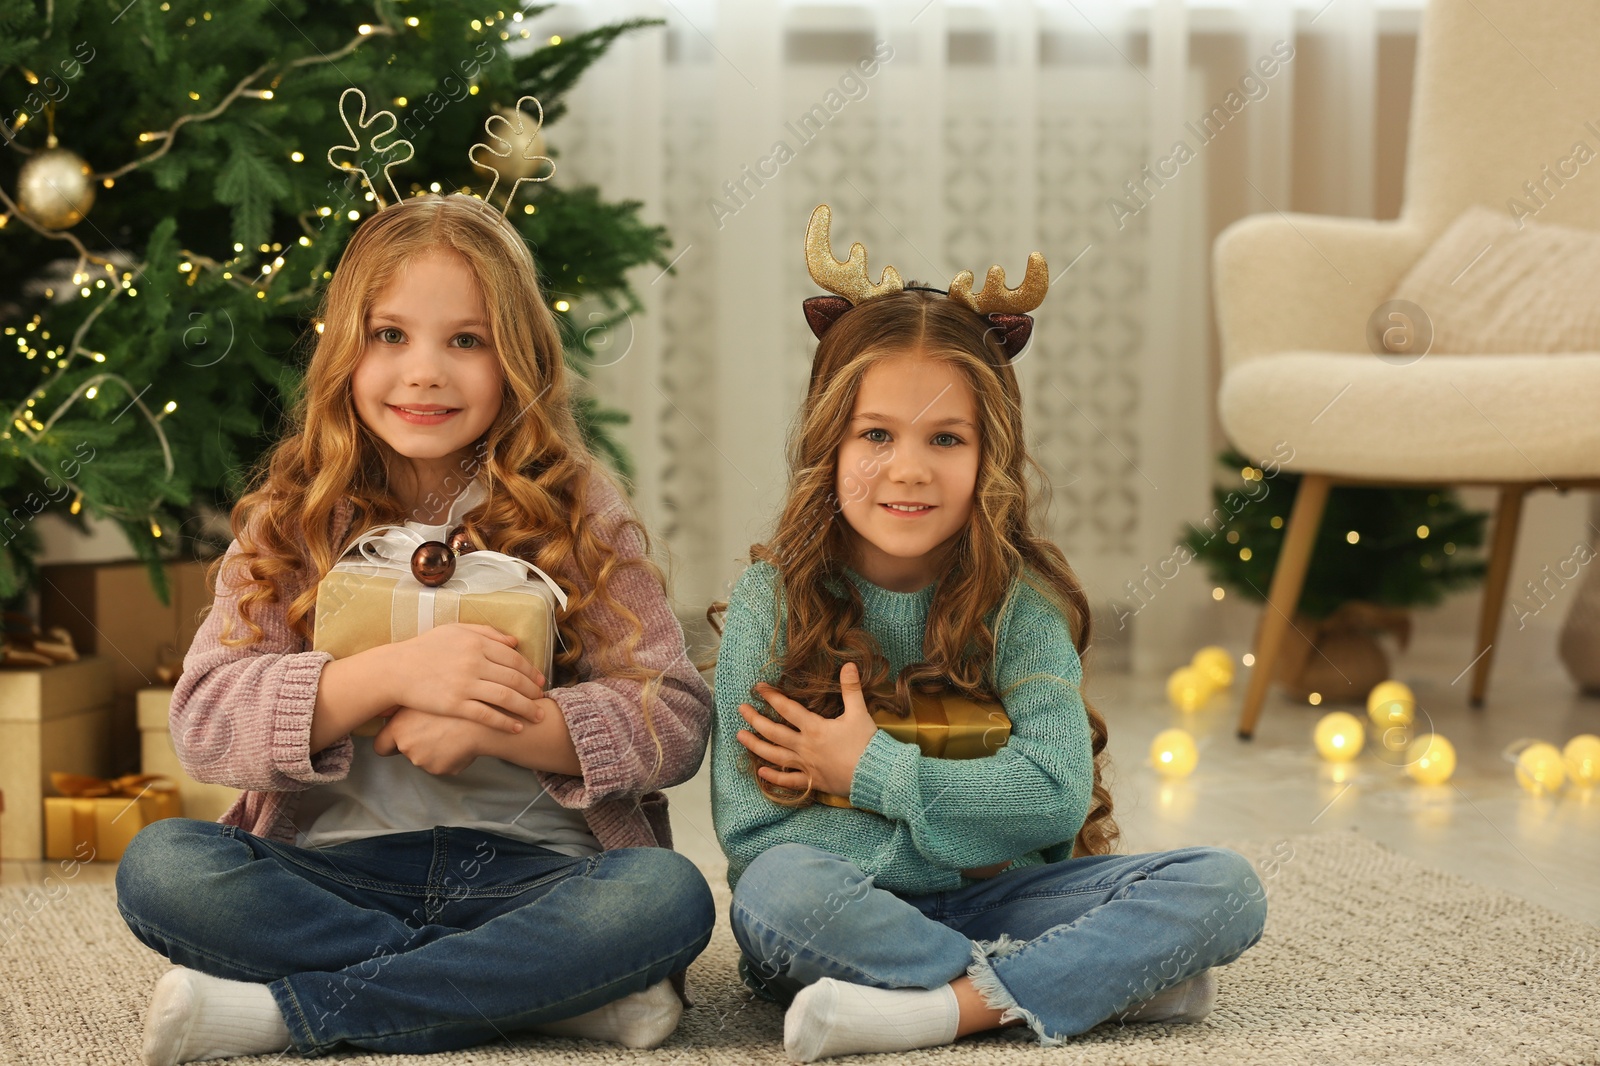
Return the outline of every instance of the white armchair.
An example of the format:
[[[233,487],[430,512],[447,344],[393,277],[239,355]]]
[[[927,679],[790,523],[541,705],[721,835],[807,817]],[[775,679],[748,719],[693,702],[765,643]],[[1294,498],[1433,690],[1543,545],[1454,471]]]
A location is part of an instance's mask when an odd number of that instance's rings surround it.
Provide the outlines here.
[[[1600,140],[1584,126],[1600,96],[1600,67],[1589,54],[1600,37],[1600,5],[1588,0],[1432,0],[1424,15],[1418,53],[1404,207],[1393,223],[1274,213],[1242,219],[1220,234],[1213,253],[1216,304],[1224,372],[1218,398],[1222,424],[1232,443],[1251,459],[1269,457],[1285,442],[1294,450],[1285,468],[1304,475],[1256,635],[1254,663],[1239,722],[1240,737],[1253,734],[1304,581],[1328,492],[1336,484],[1491,485],[1500,489],[1473,668],[1471,701],[1481,706],[1507,584],[1523,496],[1534,488],[1600,487],[1600,353],[1430,354],[1411,362],[1380,359],[1367,345],[1367,323],[1412,265],[1455,218],[1475,203],[1501,210],[1580,140],[1599,153]],[[1600,165],[1597,159],[1540,206],[1537,221],[1600,229]]]

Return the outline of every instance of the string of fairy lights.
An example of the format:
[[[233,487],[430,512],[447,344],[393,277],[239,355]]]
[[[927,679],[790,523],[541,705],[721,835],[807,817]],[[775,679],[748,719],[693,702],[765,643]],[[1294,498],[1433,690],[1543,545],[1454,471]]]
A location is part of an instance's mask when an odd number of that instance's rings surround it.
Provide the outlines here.
[[[43,237],[70,243],[78,254],[70,282],[80,300],[98,300],[68,340],[55,339],[37,312],[25,324],[4,326],[3,334],[25,361],[37,361],[43,377],[0,426],[0,439],[43,476],[61,480],[74,495],[68,511],[76,516],[82,509],[85,494],[77,483],[44,466],[35,454],[18,446],[14,432],[35,446],[80,400],[95,401],[107,388],[120,389],[149,425],[161,447],[166,477],[175,472],[172,448],[161,422],[176,412],[177,402],[169,399],[153,410],[132,383],[112,371],[97,373],[81,382],[46,415],[41,408],[48,393],[81,360],[103,365],[108,357],[85,342],[90,328],[116,300],[137,298],[149,263],[123,264],[90,250],[75,234],[43,224],[0,186],[0,232],[15,218]],[[128,174],[161,158],[172,149],[182,128],[216,119],[241,99],[272,101],[285,76],[298,69],[337,62],[371,40],[421,28],[422,20],[415,15],[389,22],[380,6],[373,22],[360,24],[351,40],[331,53],[300,57],[283,64],[266,63],[240,80],[209,109],[180,115],[166,129],[138,133],[135,148],[156,145],[156,149],[104,173],[82,168],[90,180],[88,202],[92,202],[93,183],[108,191]],[[204,270],[213,271],[227,284],[255,291],[256,298],[266,300],[273,281],[290,273],[288,254],[316,245],[314,218],[326,219],[339,210],[351,223],[361,220],[361,207],[324,205],[298,215],[303,234],[290,247],[273,241],[251,250],[235,242],[232,257],[222,262],[183,248],[177,270],[192,287]],[[532,38],[521,11],[499,11],[468,23],[474,32],[497,36],[500,41]],[[111,505],[100,508],[109,517],[146,522],[153,538],[163,535],[153,507],[143,515],[130,515]],[[5,140],[16,152],[31,156],[37,152],[15,139],[32,118],[26,110],[19,112]],[[56,152],[55,103],[44,106],[48,130],[46,149]],[[308,271],[310,287],[332,277],[331,270]],[[185,19],[186,28],[213,19],[208,11]],[[306,154],[296,147],[287,154],[290,164],[304,164]],[[37,75],[23,67],[20,74],[31,84],[39,84]],[[295,300],[307,294],[304,289],[281,294],[282,299]],[[57,299],[54,285],[43,289],[46,300]],[[202,94],[190,89],[188,99],[200,103]],[[421,183],[410,184],[412,195],[424,192]],[[376,200],[370,189],[361,198],[366,204]],[[563,43],[559,34],[547,38],[551,46]],[[471,83],[467,92],[478,96],[481,86]],[[394,104],[404,108],[410,101],[399,95]],[[441,192],[441,183],[433,182],[427,191]],[[537,206],[529,203],[522,210],[535,215]],[[159,10],[170,12],[170,2],[162,2]],[[256,261],[255,255],[272,256],[269,261]],[[468,185],[458,191],[476,196]],[[66,226],[83,218],[81,211]]]
[[[1410,686],[1391,678],[1378,683],[1365,696],[1369,724],[1350,712],[1335,710],[1322,715],[1312,729],[1312,743],[1322,760],[1339,768],[1353,762],[1364,749],[1370,728],[1387,762],[1401,762],[1405,773],[1420,786],[1447,784],[1458,766],[1455,748],[1445,736],[1431,729],[1424,733],[1417,727],[1418,700]],[[1501,758],[1513,765],[1516,782],[1535,797],[1555,797],[1566,786],[1585,792],[1600,785],[1600,735],[1578,733],[1561,746],[1536,738],[1520,737],[1502,749]],[[1167,699],[1177,709],[1189,715],[1212,703],[1212,698],[1231,687],[1235,674],[1232,654],[1216,645],[1201,648],[1188,664],[1168,676]],[[1150,744],[1146,763],[1161,777],[1171,782],[1188,776],[1199,763],[1199,747],[1188,729],[1174,727],[1159,731]],[[1245,654],[1243,664],[1249,667],[1254,659]]]
[[[1239,530],[1233,529],[1224,534],[1227,544],[1238,546],[1238,558],[1244,562],[1251,561],[1254,553],[1251,546],[1240,543],[1242,538]],[[1246,482],[1259,482],[1266,476],[1262,469],[1247,465],[1240,470],[1240,478]],[[1345,535],[1346,544],[1354,545],[1360,542],[1361,532],[1351,528]],[[1428,540],[1433,531],[1425,523],[1416,528],[1417,539]],[[1440,546],[1440,551],[1447,556],[1453,556],[1458,549],[1456,543],[1447,541]],[[1273,531],[1282,529],[1286,520],[1280,515],[1273,515],[1268,522]],[[1220,601],[1226,598],[1226,589],[1220,585],[1212,587],[1211,594],[1213,600]],[[1431,554],[1425,553],[1417,560],[1424,569],[1431,569],[1435,562]],[[1314,706],[1321,702],[1321,694],[1312,693],[1309,702]],[[1439,502],[1439,496],[1429,496],[1428,503],[1436,506]],[[1249,666],[1253,664],[1253,656],[1245,655],[1244,665]]]

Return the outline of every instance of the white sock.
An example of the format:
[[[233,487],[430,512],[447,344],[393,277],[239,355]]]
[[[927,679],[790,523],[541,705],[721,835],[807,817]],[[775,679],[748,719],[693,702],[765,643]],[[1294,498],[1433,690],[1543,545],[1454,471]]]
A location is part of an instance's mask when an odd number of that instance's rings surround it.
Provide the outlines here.
[[[293,1044],[279,1007],[265,984],[222,979],[180,966],[165,973],[155,985],[146,1020],[142,1053],[146,1066],[168,1066],[200,1060],[283,1051]]]
[[[1216,980],[1214,968],[1208,969],[1145,1000],[1117,1017],[1121,1021],[1158,1022],[1196,1022],[1206,1017],[1213,1007],[1216,993]]]
[[[934,989],[883,989],[823,978],[800,991],[785,1015],[784,1047],[791,1060],[808,1063],[829,1056],[860,1053],[904,1051],[953,1043],[959,1022],[959,1005],[951,985],[944,985]]]
[[[670,981],[664,980],[646,989],[623,997],[584,1014],[535,1027],[533,1031],[544,1035],[609,1041],[640,1049],[654,1049],[664,1042],[676,1028],[682,1013],[682,1004]]]

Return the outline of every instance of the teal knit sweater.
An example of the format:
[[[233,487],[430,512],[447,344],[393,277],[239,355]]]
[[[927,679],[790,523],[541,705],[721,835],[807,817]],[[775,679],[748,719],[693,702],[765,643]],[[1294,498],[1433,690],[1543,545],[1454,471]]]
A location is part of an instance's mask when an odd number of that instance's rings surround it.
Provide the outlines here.
[[[849,795],[855,810],[816,804],[796,809],[775,804],[761,793],[746,750],[734,736],[746,726],[737,709],[742,702],[766,709],[750,690],[758,679],[776,685],[779,670],[768,654],[777,627],[776,653],[784,650],[779,574],[770,564],[756,563],[746,570],[731,593],[715,676],[716,721],[712,739],[712,790],[714,827],[729,862],[730,887],[759,853],[785,842],[801,842],[847,858],[875,878],[876,886],[909,895],[950,890],[973,882],[959,871],[1011,860],[1017,867],[1067,859],[1090,806],[1093,778],[1090,730],[1079,687],[1083,675],[1067,622],[1040,592],[1019,581],[997,627],[996,681],[1013,728],[1008,743],[991,757],[961,760],[923,757],[918,748],[879,730],[858,762]],[[890,592],[847,570],[864,599],[864,627],[877,641],[893,673],[922,657],[924,631],[936,584],[914,593]]]

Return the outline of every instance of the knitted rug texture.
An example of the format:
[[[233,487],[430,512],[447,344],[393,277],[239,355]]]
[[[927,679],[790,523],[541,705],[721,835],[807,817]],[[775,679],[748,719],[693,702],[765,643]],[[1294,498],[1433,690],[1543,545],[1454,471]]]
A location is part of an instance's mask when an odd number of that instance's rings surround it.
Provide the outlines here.
[[[1199,1024],[1103,1024],[1059,1047],[1043,1049],[1021,1028],[979,1035],[939,1049],[836,1060],[843,1063],[1062,1064],[1294,1064],[1600,1064],[1600,929],[1404,858],[1350,830],[1224,843],[1253,862],[1269,893],[1269,917],[1262,940],[1233,964],[1219,969],[1216,1009]],[[114,886],[66,883],[0,889],[5,971],[0,983],[0,1063],[39,1066],[137,1063],[147,997],[168,963],[134,939],[115,910]],[[747,994],[734,972],[737,949],[727,925],[728,894],[722,869],[706,869],[721,916],[713,941],[689,972],[695,1003],[664,1047],[646,1053],[603,1043],[524,1037],[427,1057],[338,1052],[331,1060],[363,1066],[506,1066],[530,1063],[782,1063],[782,1011]],[[256,1064],[296,1061],[292,1055],[229,1060]]]

